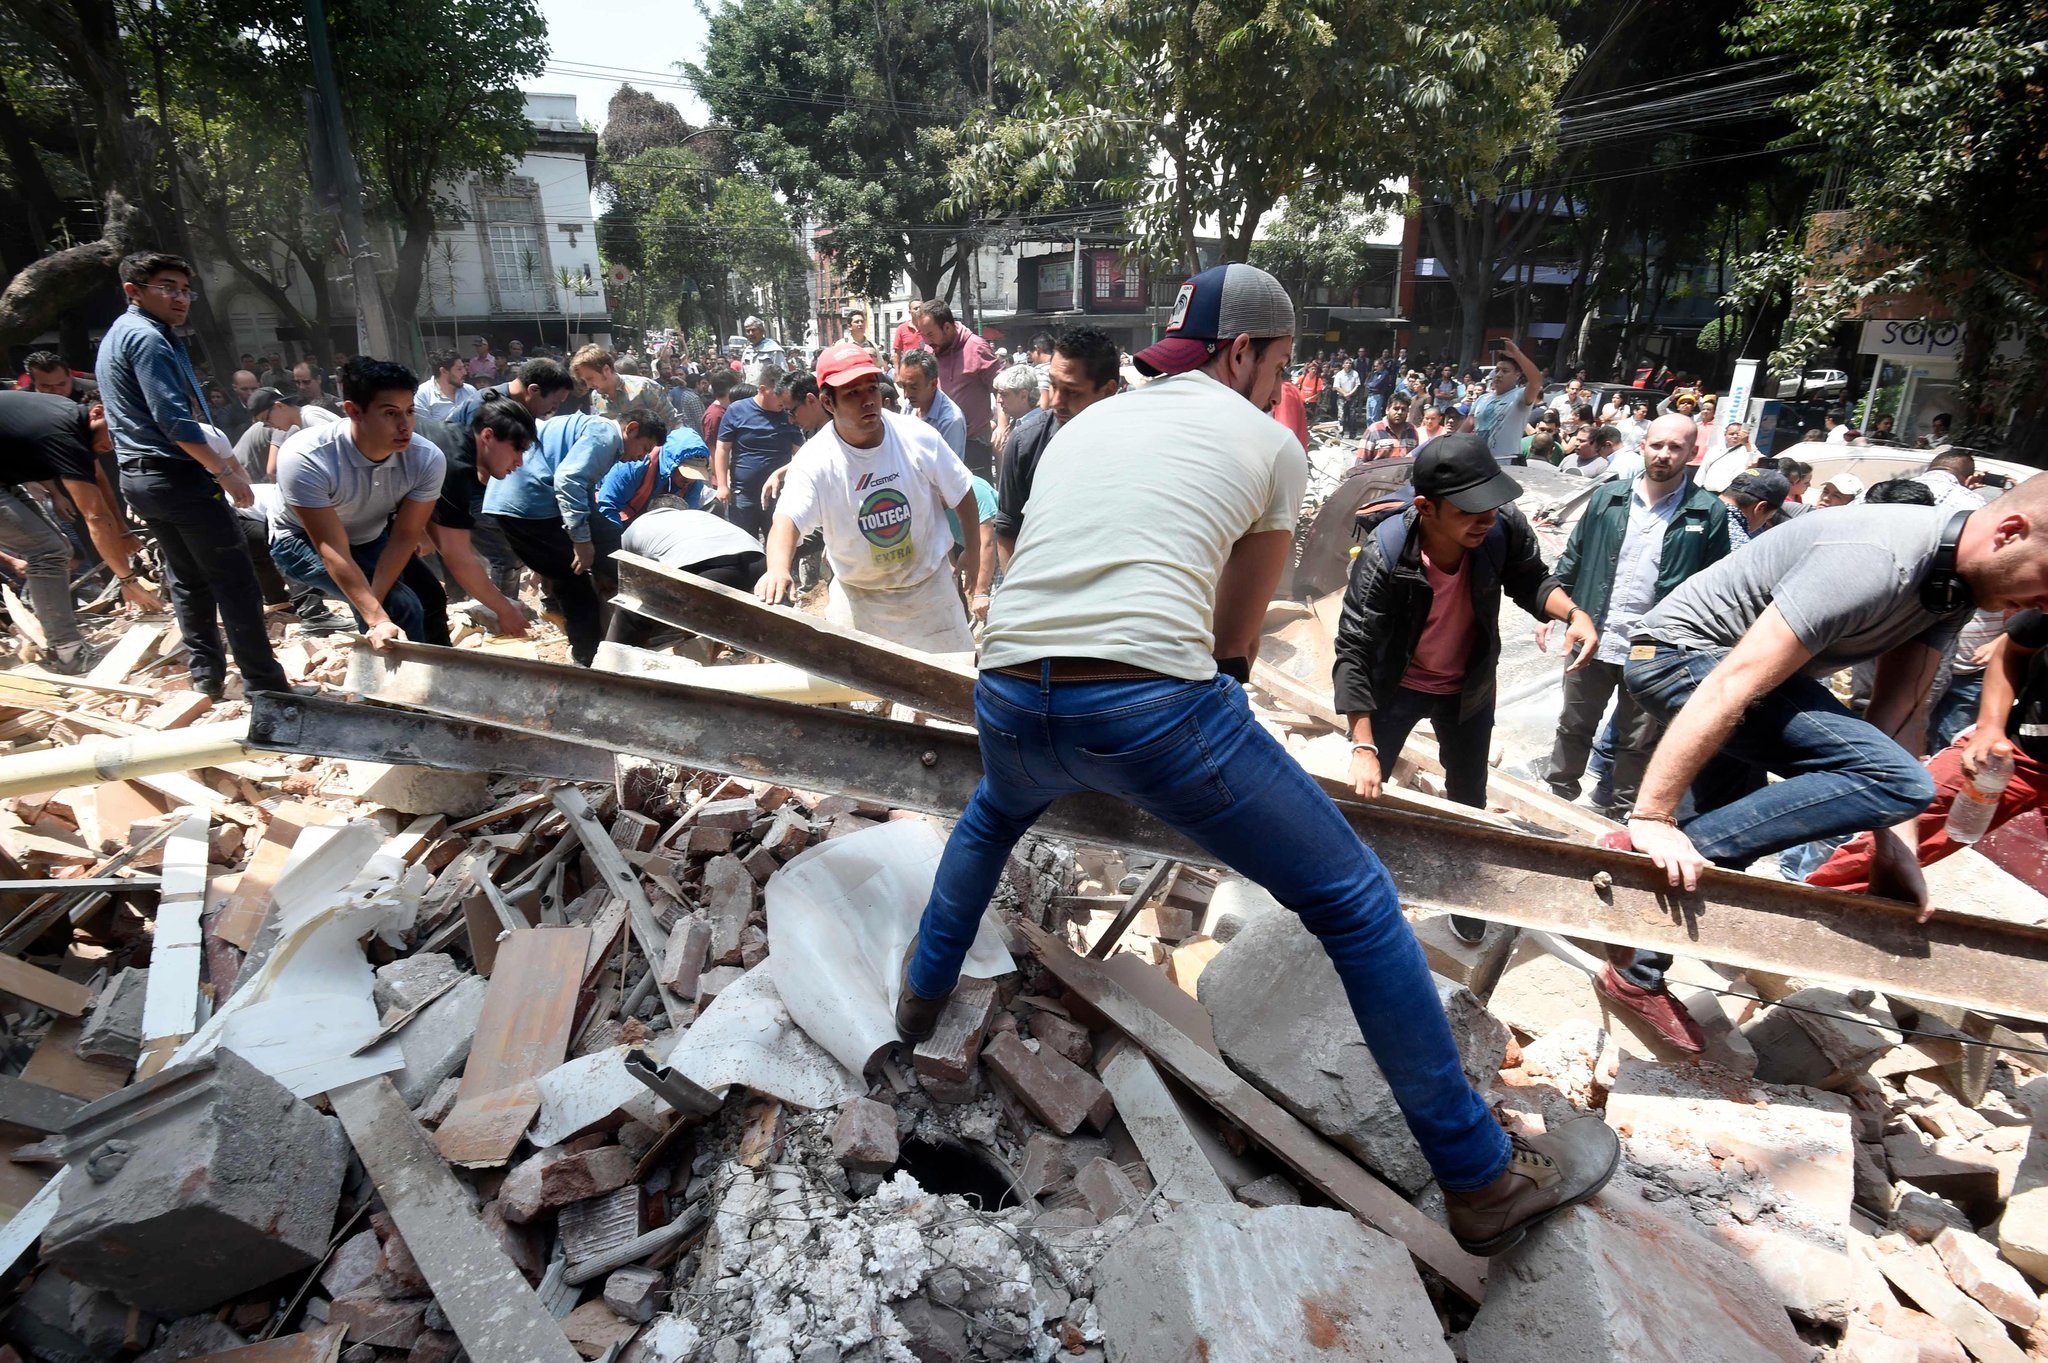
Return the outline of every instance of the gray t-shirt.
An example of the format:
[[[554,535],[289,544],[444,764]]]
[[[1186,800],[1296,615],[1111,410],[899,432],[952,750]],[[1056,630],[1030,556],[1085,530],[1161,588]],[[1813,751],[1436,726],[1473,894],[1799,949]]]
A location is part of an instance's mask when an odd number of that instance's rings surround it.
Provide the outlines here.
[[[761,545],[748,532],[728,520],[708,512],[674,507],[651,509],[634,518],[625,528],[622,545],[626,550],[671,567],[684,568],[711,560],[761,551]]]
[[[277,455],[277,482],[285,503],[271,524],[273,541],[306,534],[294,507],[334,508],[352,545],[370,543],[384,533],[403,501],[437,501],[444,477],[445,457],[435,445],[416,432],[406,448],[377,463],[363,456],[352,440],[353,422],[341,421],[301,429],[288,439]]]
[[[1952,513],[1941,509],[1893,504],[1834,508],[1779,525],[1682,584],[1638,623],[1633,635],[1680,648],[1719,654],[1730,650],[1767,607],[1775,604],[1800,642],[1815,656],[1805,671],[1816,678],[1876,658],[1909,641],[1944,651],[1972,612],[1968,606],[1938,616],[1925,610],[1918,594]]]
[[[1526,399],[1526,386],[1519,383],[1505,394],[1486,392],[1474,400],[1472,411],[1476,433],[1486,440],[1490,451],[1498,464],[1508,465],[1520,456],[1523,434],[1533,407]]]

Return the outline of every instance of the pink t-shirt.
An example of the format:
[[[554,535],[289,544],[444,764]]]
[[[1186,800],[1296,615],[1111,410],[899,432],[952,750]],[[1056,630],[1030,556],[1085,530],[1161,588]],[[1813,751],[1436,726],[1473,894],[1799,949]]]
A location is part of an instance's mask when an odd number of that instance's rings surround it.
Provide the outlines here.
[[[1426,626],[1401,684],[1405,688],[1432,695],[1458,694],[1475,640],[1476,624],[1467,576],[1470,552],[1462,557],[1456,569],[1448,573],[1437,567],[1424,547],[1420,555],[1433,595]]]

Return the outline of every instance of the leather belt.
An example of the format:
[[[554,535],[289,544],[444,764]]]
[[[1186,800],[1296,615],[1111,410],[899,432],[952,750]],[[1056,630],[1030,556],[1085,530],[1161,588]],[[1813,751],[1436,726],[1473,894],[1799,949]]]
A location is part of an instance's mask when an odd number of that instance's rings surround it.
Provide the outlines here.
[[[1002,674],[1029,680],[1039,680],[1043,674],[1045,663],[1049,662],[1051,679],[1057,681],[1098,681],[1152,679],[1168,679],[1156,671],[1114,661],[1079,657],[1058,657],[992,669]]]

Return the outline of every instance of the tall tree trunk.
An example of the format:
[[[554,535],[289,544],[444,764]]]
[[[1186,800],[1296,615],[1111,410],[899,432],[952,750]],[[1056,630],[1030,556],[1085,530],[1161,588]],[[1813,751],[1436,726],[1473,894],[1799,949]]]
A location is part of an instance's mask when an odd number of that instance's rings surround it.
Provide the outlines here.
[[[27,211],[29,232],[38,255],[48,250],[56,226],[63,219],[63,206],[41,163],[36,137],[7,95],[4,85],[0,85],[0,145],[13,169],[16,186]]]

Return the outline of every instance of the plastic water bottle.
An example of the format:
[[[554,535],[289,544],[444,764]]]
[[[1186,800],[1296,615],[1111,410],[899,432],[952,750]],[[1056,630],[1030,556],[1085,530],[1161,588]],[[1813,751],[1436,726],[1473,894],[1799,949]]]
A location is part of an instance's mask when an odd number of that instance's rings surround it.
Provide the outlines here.
[[[1955,796],[1945,830],[1947,839],[1958,844],[1975,844],[1985,833],[2014,772],[2014,745],[2001,739],[1995,744],[1975,777],[1968,779]]]

